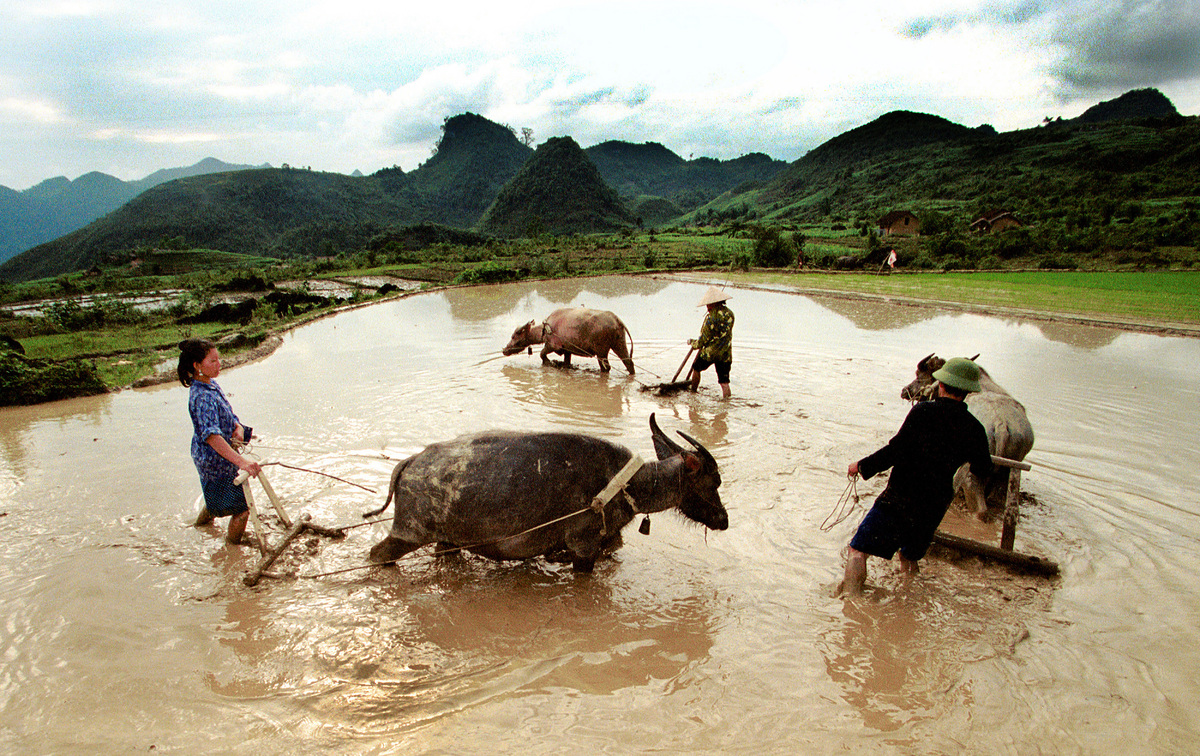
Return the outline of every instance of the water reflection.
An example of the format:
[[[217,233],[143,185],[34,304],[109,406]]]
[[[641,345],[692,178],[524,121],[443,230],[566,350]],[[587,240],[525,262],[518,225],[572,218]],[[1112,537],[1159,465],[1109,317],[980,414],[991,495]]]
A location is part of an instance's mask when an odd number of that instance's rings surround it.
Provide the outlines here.
[[[469,287],[455,292],[455,295],[447,298],[451,315],[457,320],[479,322],[492,320],[504,313],[524,309],[523,305],[532,295],[532,291],[514,286],[499,287],[486,286],[482,287]],[[508,328],[511,333],[521,322],[515,322]],[[503,344],[496,346],[497,352]]]
[[[906,582],[886,566],[875,587],[861,599],[840,602],[840,616],[832,617],[821,632],[819,645],[829,679],[842,690],[843,699],[856,710],[864,726],[881,733],[914,732],[935,721],[959,716],[989,696],[988,685],[977,671],[991,663],[1009,664],[1030,636],[1029,628],[1046,609],[1051,593],[1048,585],[1035,579],[1013,576],[989,566],[966,563],[961,566],[935,562],[922,579]]]
[[[669,601],[643,595],[636,601],[611,583],[617,576],[617,564],[602,564],[591,577],[572,574],[568,569],[531,565],[498,567],[465,557],[458,565],[437,567],[428,582],[418,579],[412,587],[418,600],[408,600],[406,622],[411,624],[411,641],[434,646],[441,653],[490,658],[495,664],[508,664],[507,673],[514,674],[514,665],[521,667],[522,687],[535,691],[566,687],[590,693],[610,694],[620,689],[673,678],[685,668],[707,658],[712,646],[713,610],[701,596],[685,595]],[[420,600],[432,594],[439,597],[436,601]]]
[[[269,671],[274,657],[280,648],[282,641],[272,620],[270,604],[255,592],[240,590],[241,577],[255,565],[254,552],[233,547],[220,546],[211,557],[214,570],[222,577],[221,584],[233,586],[224,609],[224,621],[221,626],[212,628],[213,634],[219,644],[233,651],[235,658],[230,670],[219,673],[211,671],[205,675],[205,682],[211,691],[221,696],[242,699],[257,698],[275,692],[281,683],[278,677]]]
[[[1048,340],[1087,350],[1095,350],[1109,345],[1115,341],[1122,332],[1114,329],[1047,321],[1035,321],[1034,325]]]
[[[536,354],[532,358],[517,356],[512,359],[524,359],[526,364],[505,364],[500,369],[501,375],[510,382],[514,399],[519,402],[542,405],[543,409],[555,415],[565,414],[569,417],[604,423],[629,410],[628,388],[629,380],[613,370],[608,372],[578,366],[562,367],[560,362],[550,366],[544,366]]]
[[[866,330],[893,330],[906,327],[929,319],[939,314],[938,310],[924,306],[911,306],[889,302],[815,295],[811,299],[826,309],[850,320],[856,327]]]
[[[102,394],[93,396],[37,405],[0,408],[0,458],[4,463],[2,477],[17,480],[25,479],[27,473],[27,459],[34,430],[40,424],[47,423],[86,435],[88,428],[97,429],[104,425],[104,421],[112,409],[114,394]]]

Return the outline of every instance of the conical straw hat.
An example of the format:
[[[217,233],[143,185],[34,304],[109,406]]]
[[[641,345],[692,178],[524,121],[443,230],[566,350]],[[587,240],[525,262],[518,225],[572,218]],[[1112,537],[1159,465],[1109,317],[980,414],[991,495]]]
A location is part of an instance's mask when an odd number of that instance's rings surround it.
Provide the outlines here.
[[[707,290],[697,306],[706,306],[710,304],[726,301],[732,297],[728,294],[714,286],[710,286]]]

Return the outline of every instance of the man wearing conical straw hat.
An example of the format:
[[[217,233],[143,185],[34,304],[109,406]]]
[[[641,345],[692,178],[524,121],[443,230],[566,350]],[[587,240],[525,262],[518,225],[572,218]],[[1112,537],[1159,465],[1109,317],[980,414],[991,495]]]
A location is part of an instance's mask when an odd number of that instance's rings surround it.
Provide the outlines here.
[[[698,390],[702,372],[710,366],[715,366],[719,385],[724,398],[731,397],[730,380],[730,370],[732,362],[732,330],[734,323],[734,315],[725,303],[731,296],[715,287],[710,285],[697,306],[706,306],[708,310],[699,339],[689,339],[688,343],[698,352],[692,367],[689,378],[691,391]]]

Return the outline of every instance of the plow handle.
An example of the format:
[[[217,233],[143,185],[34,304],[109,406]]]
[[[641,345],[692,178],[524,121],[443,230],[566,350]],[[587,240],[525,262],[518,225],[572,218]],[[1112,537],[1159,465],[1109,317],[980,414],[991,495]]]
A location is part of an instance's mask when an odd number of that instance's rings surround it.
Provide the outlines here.
[[[672,378],[671,383],[674,383],[695,350],[695,346],[690,346],[687,354],[684,359],[681,363],[675,374]]]

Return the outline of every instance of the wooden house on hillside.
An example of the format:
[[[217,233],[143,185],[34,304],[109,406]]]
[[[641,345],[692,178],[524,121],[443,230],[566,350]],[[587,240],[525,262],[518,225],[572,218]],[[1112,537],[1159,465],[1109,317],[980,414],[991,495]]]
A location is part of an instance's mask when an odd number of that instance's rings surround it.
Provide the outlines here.
[[[986,213],[971,223],[969,228],[972,232],[983,233],[990,233],[1002,231],[1008,228],[1017,227],[1024,225],[1012,211],[992,211]]]
[[[920,221],[914,213],[906,210],[896,210],[888,213],[881,217],[877,224],[880,236],[885,237],[891,235],[915,235],[919,233]]]

